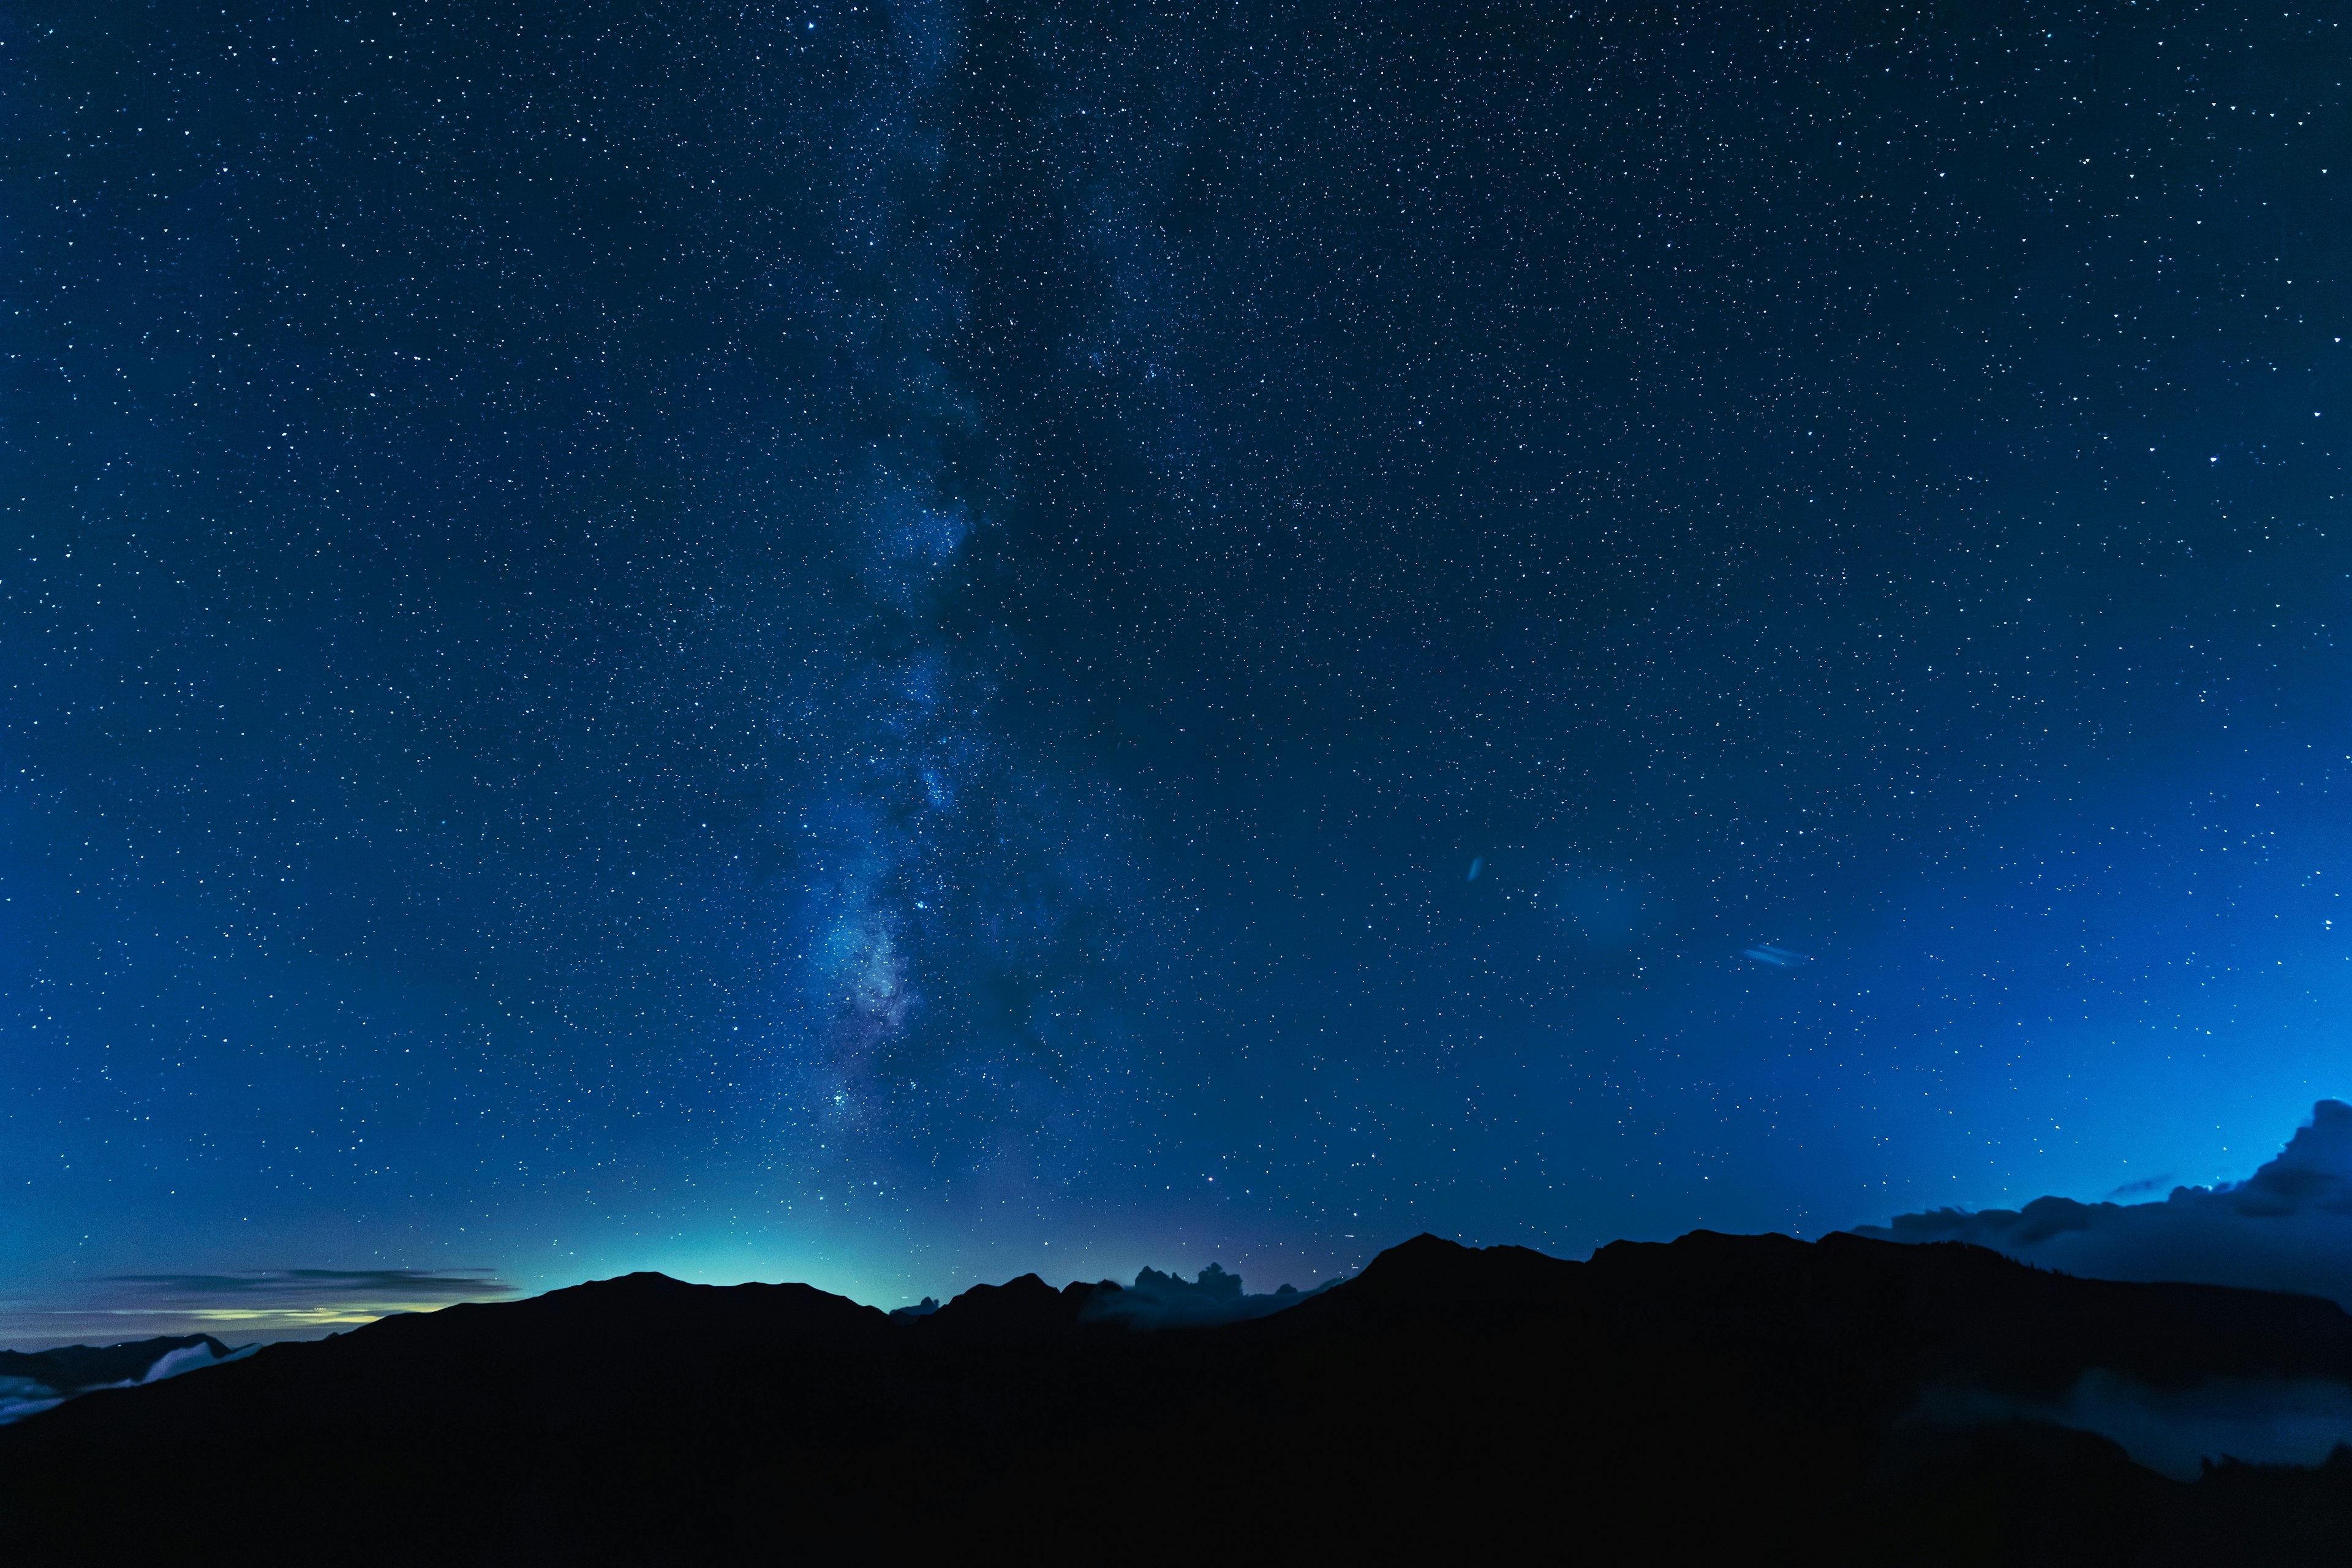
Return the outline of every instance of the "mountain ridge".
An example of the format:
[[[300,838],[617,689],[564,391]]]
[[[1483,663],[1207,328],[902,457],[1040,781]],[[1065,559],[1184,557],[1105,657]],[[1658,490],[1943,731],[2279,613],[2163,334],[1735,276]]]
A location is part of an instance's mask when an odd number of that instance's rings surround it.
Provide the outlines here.
[[[701,1286],[643,1272],[509,1301],[388,1319],[324,1342],[276,1345],[198,1378],[90,1394],[0,1432],[0,1512],[26,1538],[74,1543],[120,1474],[178,1475],[197,1452],[272,1455],[285,1470],[278,1506],[316,1528],[368,1520],[388,1550],[432,1539],[653,1556],[739,1546],[781,1509],[813,1540],[947,1548],[1028,1517],[1109,1531],[1180,1510],[1261,1541],[1310,1544],[1314,1520],[1388,1518],[1395,1542],[1495,1544],[1565,1508],[1651,1520],[1657,1550],[1717,1550],[1727,1532],[1816,1561],[2190,1562],[2221,1532],[2284,1563],[2352,1523],[2352,1449],[2331,1463],[2158,1473],[2126,1450],[2170,1453],[2291,1394],[2304,1434],[2352,1426],[2352,1318],[2329,1300],[2214,1287],[2120,1284],[2040,1271],[1968,1245],[1690,1234],[1671,1243],[1612,1243],[1581,1262],[1421,1235],[1383,1252],[1359,1274],[1259,1315],[1218,1323],[1120,1318],[1101,1309],[1130,1292],[1101,1281],[1055,1288],[1034,1275],[971,1288],[929,1314],[903,1318],[802,1285]],[[112,1544],[208,1549],[205,1509],[164,1487],[104,1528]]]

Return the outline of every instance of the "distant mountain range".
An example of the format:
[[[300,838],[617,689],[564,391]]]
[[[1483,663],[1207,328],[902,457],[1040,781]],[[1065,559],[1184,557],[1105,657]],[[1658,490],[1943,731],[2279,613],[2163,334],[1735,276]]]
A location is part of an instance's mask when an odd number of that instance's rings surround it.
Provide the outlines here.
[[[1383,1253],[1358,1277],[1283,1304],[1211,1279],[1208,1294],[1246,1311],[1199,1312],[1201,1283],[1049,1286],[1034,1276],[971,1289],[933,1311],[892,1315],[799,1285],[703,1287],[643,1273],[517,1301],[393,1318],[320,1342],[277,1344],[202,1375],[92,1393],[0,1430],[0,1536],[25,1562],[327,1552],[346,1560],[703,1562],[722,1553],[1247,1555],[1379,1552],[1663,1562],[2184,1563],[2343,1562],[2351,1531],[2352,1322],[2332,1301],[2207,1286],[2117,1283],[2050,1274],[1958,1242],[1910,1247],[1839,1234],[1817,1243],[1697,1232],[1672,1244],[1616,1243],[1581,1263],[1422,1237]],[[1183,1311],[1139,1309],[1153,1293],[1190,1302]]]
[[[234,1351],[208,1334],[155,1338],[103,1347],[78,1345],[35,1352],[0,1351],[0,1426],[40,1413],[79,1394],[101,1389],[138,1385],[242,1358],[256,1347]]]

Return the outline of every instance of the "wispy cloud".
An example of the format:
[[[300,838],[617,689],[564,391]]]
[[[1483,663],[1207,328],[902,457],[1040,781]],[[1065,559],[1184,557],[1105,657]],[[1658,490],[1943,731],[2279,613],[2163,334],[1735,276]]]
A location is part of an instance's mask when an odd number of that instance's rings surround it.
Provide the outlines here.
[[[496,1300],[515,1293],[490,1268],[431,1270],[289,1268],[205,1273],[118,1275],[91,1279],[13,1282],[0,1300],[0,1347],[35,1348],[75,1342],[102,1343],[163,1335],[215,1332],[248,1341],[302,1338],[371,1322],[392,1313],[433,1310],[459,1301]]]
[[[298,1300],[322,1294],[438,1302],[510,1293],[514,1288],[496,1279],[494,1269],[482,1268],[430,1271],[299,1269],[246,1271],[227,1274],[121,1275],[106,1277],[109,1283],[146,1286],[173,1299]]]

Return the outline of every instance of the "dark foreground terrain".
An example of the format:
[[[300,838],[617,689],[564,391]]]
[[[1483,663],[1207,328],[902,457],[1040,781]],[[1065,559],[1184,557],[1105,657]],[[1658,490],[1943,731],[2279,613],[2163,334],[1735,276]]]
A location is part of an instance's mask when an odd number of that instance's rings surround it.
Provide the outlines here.
[[[643,1274],[514,1302],[391,1319],[323,1343],[288,1344],[165,1384],[95,1393],[0,1431],[0,1552],[19,1562],[331,1558],[341,1561],[780,1561],[835,1555],[1250,1556],[1372,1552],[1617,1562],[2338,1563],[2352,1556],[2352,1450],[2305,1469],[2223,1464],[2193,1479],[2166,1479],[2103,1437],[2029,1417],[2095,1376],[2147,1391],[2352,1385],[2352,1319],[2329,1301],[2212,1288],[2095,1282],[2035,1271],[1974,1247],[1695,1234],[1671,1245],[1616,1244],[1580,1264],[1510,1247],[1474,1251],[1426,1236],[1385,1252],[1358,1278],[1273,1315],[1216,1327],[1142,1331],[1103,1309],[1110,1285],[1052,1289],[1033,1277],[967,1292],[930,1316],[897,1318],[802,1286],[698,1287]]]

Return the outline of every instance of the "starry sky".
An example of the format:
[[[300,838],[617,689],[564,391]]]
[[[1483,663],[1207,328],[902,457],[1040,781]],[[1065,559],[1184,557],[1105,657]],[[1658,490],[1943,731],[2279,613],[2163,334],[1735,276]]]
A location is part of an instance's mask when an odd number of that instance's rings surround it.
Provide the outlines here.
[[[1419,1230],[1564,1253],[1701,1226],[1812,1234],[1901,1213],[2245,1176],[2347,1075],[2352,860],[2346,267],[2349,37],[2332,8],[2191,4],[1696,5],[1025,3],[192,5],[23,5],[0,26],[0,1337],[46,1343],[169,1305],[293,1332],[376,1310],[652,1268],[709,1280],[798,1278],[887,1305],[1034,1268],[1055,1280],[1220,1261],[1259,1289],[1325,1278]]]

